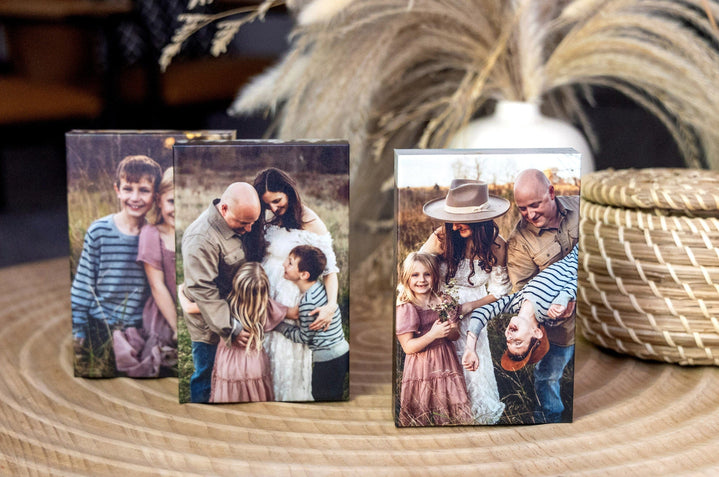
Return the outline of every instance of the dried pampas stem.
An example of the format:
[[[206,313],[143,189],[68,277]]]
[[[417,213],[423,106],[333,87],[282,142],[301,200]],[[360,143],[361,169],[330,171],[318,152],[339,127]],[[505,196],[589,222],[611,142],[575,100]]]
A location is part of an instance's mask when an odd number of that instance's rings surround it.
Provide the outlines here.
[[[170,43],[163,48],[159,61],[161,71],[165,71],[175,57],[180,53],[183,43],[196,32],[212,24],[217,23],[219,28],[212,41],[211,52],[215,57],[227,51],[227,47],[239,29],[242,25],[263,18],[270,8],[284,4],[282,0],[265,0],[259,6],[241,7],[215,14],[184,13],[178,16],[178,20],[182,23],[172,36]],[[188,4],[188,10],[213,3],[213,0],[190,0]],[[220,20],[245,14],[242,18],[238,20],[220,22]]]
[[[708,0],[702,0],[706,14],[714,30],[719,32],[719,28],[718,27],[713,14],[710,7],[709,2]]]

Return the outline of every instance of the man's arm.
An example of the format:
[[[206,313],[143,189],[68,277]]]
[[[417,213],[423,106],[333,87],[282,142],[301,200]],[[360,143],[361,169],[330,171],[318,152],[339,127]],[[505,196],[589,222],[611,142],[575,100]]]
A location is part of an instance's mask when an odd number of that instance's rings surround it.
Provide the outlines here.
[[[299,325],[297,326],[282,322],[275,328],[275,331],[281,332],[284,336],[294,342],[308,344],[311,340],[312,335],[314,334],[309,327],[312,322],[313,324],[313,317],[309,315],[309,312],[314,309],[314,306],[301,303],[299,309]]]
[[[575,245],[570,253],[561,260],[544,271],[540,274],[551,273],[554,275],[549,279],[556,285],[561,285],[560,289],[548,308],[546,315],[553,322],[563,319],[571,318],[574,312],[574,308],[576,304],[577,290],[577,278],[578,246]]]
[[[184,276],[185,280],[184,289],[187,296],[190,300],[196,303],[205,322],[211,331],[223,337],[227,337],[231,334],[236,335],[241,331],[241,325],[235,320],[231,320],[229,306],[225,299],[221,297],[219,290],[214,280],[219,274],[219,252],[213,245],[206,243],[201,244],[189,242],[188,247],[183,249]]]

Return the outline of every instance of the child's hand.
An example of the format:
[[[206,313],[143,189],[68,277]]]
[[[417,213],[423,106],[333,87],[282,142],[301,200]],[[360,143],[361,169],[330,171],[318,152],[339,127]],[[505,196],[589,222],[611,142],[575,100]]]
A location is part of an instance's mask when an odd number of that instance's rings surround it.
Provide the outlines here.
[[[247,345],[250,334],[249,332],[243,329],[235,338],[235,342],[239,344],[240,346],[245,347]]]
[[[465,349],[462,359],[462,364],[464,368],[470,371],[474,371],[478,368],[479,362],[478,356],[473,349]]]
[[[297,320],[299,319],[299,308],[300,307],[296,306],[294,307],[288,308],[285,316],[286,319]]]
[[[548,317],[555,319],[562,315],[566,310],[567,308],[566,306],[559,304],[553,304],[548,308],[547,313]]]
[[[442,322],[438,320],[434,322],[428,334],[435,339],[442,338],[448,336],[452,329],[450,322]]]
[[[570,301],[567,306],[563,306],[558,304],[552,304],[549,308],[547,312],[548,317],[555,319],[563,318],[567,318],[571,317],[574,312],[576,301]]]

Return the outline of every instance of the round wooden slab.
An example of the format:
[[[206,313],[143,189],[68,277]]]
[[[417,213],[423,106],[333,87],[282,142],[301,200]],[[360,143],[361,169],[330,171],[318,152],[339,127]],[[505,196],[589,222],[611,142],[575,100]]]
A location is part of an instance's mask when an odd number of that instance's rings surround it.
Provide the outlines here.
[[[355,292],[352,298],[351,339],[351,401],[347,403],[259,403],[228,405],[177,404],[177,379],[143,380],[91,380],[72,377],[69,293],[69,267],[65,259],[0,269],[0,475],[232,475],[418,475],[476,475],[480,473],[533,475],[564,474],[674,474],[682,472],[707,472],[719,467],[719,369],[712,367],[687,368],[646,362],[604,353],[583,341],[577,345],[575,423],[524,427],[397,429],[393,424],[391,390],[392,296],[372,294],[371,301]]]

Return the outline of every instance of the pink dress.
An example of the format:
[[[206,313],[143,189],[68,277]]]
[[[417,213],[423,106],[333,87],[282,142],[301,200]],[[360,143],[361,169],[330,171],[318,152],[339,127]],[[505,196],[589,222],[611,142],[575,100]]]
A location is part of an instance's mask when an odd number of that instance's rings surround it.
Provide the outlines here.
[[[152,295],[150,295],[143,310],[143,329],[130,328],[113,331],[113,345],[117,370],[125,373],[131,377],[157,377],[162,367],[169,368],[177,364],[177,348],[173,338],[174,332],[160,311]],[[146,225],[140,230],[137,261],[146,263],[155,268],[163,271],[165,284],[176,302],[175,252],[167,249],[162,242],[159,229],[153,225]]]
[[[275,401],[269,356],[262,346],[258,351],[247,349],[233,341],[228,346],[222,342],[218,345],[212,374],[210,402],[220,403]],[[270,301],[267,316],[264,327],[266,333],[274,329],[285,318],[287,307]]]
[[[451,342],[444,337],[434,341],[422,351],[406,355],[402,377],[400,399],[399,426],[453,425],[468,424],[474,422],[462,370]],[[396,316],[396,335],[413,332],[417,338],[427,333],[438,318],[438,313],[433,310],[423,310],[410,303],[397,306]]]

